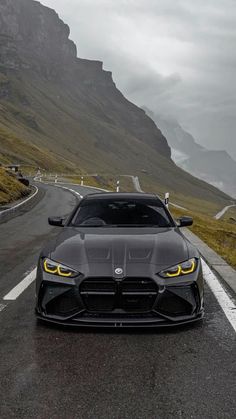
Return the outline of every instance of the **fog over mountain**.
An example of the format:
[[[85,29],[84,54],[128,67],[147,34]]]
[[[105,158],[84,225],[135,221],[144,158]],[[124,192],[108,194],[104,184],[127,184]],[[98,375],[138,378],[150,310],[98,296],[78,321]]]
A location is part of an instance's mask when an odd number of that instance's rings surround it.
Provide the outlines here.
[[[210,150],[198,144],[191,134],[183,129],[179,123],[175,120],[155,114],[147,108],[143,107],[147,115],[149,115],[155,122],[167,139],[171,149],[171,155],[173,160],[177,165],[193,175],[215,186],[233,197],[236,197],[236,162],[225,150]]]
[[[129,98],[140,106],[144,104],[156,113],[176,118],[185,129],[190,132],[205,147],[213,149],[225,149],[236,158],[236,121],[235,117],[236,103],[235,71],[236,59],[235,49],[236,35],[235,23],[236,19],[236,0],[200,0],[196,2],[185,0],[48,0],[42,0],[43,4],[56,8],[62,18],[68,22],[71,28],[72,37],[78,46],[78,55],[93,59],[103,60],[106,70],[112,70],[114,79],[117,85]]]

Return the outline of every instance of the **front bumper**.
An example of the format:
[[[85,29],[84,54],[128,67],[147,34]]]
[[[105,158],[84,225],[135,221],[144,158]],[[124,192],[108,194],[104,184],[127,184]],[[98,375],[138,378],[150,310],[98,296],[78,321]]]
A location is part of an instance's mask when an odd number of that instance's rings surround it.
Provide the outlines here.
[[[201,319],[204,313],[203,304],[202,271],[198,271],[198,276],[181,284],[177,281],[164,286],[159,284],[152,278],[127,278],[118,282],[111,278],[84,278],[69,284],[51,281],[49,276],[41,280],[37,292],[36,314],[38,318],[47,322],[72,326],[99,327],[152,327],[175,326],[193,322]]]

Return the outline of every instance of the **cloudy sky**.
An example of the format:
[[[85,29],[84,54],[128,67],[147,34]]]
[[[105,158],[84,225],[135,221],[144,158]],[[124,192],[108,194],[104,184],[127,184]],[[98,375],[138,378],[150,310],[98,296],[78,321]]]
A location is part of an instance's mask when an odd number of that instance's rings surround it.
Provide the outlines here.
[[[220,149],[226,148],[236,160],[236,0],[68,0],[41,0],[42,3],[55,9],[71,29],[71,37],[77,45],[79,57],[104,61],[104,69],[111,70],[117,86],[129,99],[141,106],[145,105],[155,112],[177,119],[183,127],[193,134],[197,141],[209,148]]]

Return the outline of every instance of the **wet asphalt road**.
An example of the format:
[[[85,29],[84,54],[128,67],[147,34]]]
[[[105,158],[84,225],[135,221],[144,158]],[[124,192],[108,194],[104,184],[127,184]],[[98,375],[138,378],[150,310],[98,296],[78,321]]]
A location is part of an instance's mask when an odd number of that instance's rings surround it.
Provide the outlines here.
[[[80,419],[85,418],[97,419],[154,418],[167,419],[171,418],[218,419],[236,418],[236,335],[213,295],[207,286],[205,296],[206,316],[203,322],[194,326],[168,330],[142,332],[81,330],[66,330],[37,324],[34,315],[34,283],[15,301],[9,302],[6,308],[0,312],[0,418]],[[34,267],[41,248],[58,230],[47,225],[47,217],[51,215],[65,215],[75,206],[76,199],[71,193],[55,187],[41,185],[46,195],[31,211],[0,226],[0,305],[4,295],[23,279],[26,273]],[[91,190],[77,188],[83,194]]]

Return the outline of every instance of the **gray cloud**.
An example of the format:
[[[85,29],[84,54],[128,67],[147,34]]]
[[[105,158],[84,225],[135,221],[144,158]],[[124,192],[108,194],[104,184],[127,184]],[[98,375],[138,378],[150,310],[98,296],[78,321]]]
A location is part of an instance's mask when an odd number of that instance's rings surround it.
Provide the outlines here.
[[[213,148],[226,148],[236,159],[236,143],[235,139],[236,125],[236,89],[235,85],[236,55],[235,51],[236,39],[236,0],[199,0],[195,2],[186,0],[42,0],[42,3],[57,10],[63,20],[71,26],[71,38],[77,43],[79,56],[103,61],[106,69],[111,70],[118,88],[131,100],[141,106],[145,105],[156,112],[174,117],[204,145]]]

